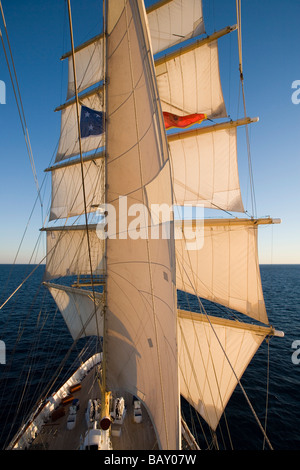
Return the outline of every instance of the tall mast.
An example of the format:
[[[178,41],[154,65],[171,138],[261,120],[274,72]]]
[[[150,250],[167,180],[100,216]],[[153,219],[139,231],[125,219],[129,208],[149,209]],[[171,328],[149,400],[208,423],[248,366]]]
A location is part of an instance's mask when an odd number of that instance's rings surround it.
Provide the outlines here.
[[[77,83],[76,69],[75,60],[75,53],[73,31],[72,20],[71,7],[70,0],[68,0],[68,8],[69,20],[70,34],[72,53],[72,60],[74,79],[76,108],[77,120],[78,134],[80,157],[81,172],[82,186],[84,207],[85,219],[85,226],[87,237],[88,252],[90,271],[91,283],[93,295],[94,307],[95,318],[97,323],[97,333],[99,333],[99,326],[97,320],[96,309],[96,300],[94,288],[93,271],[92,267],[91,248],[90,243],[87,210],[86,193],[85,188],[83,160],[81,138],[79,105],[79,101]]]
[[[85,218],[85,225],[87,236],[88,251],[90,270],[91,281],[95,310],[95,316],[97,322],[96,307],[92,264],[88,222],[86,197],[84,176],[82,148],[80,124],[80,116],[79,109],[80,109],[76,75],[75,52],[72,22],[71,7],[70,0],[68,0],[68,8],[72,56],[72,60],[74,79],[75,97],[77,120],[78,133],[81,169],[82,184]],[[102,399],[101,418],[109,417],[109,406],[108,395],[106,392],[106,380],[105,353],[106,349],[105,344],[105,323],[106,301],[106,283],[104,283],[103,300],[104,303],[103,308],[103,352],[102,375],[101,391]],[[103,29],[106,22],[105,20],[106,10],[106,1],[103,0]],[[105,48],[106,41],[104,41],[103,47]],[[97,324],[97,333],[99,333],[99,329]],[[104,63],[105,70],[104,77],[106,73],[106,68]],[[105,186],[105,196],[106,194],[106,184]],[[105,95],[105,89],[104,91],[104,97]]]
[[[103,349],[102,372],[102,400],[101,417],[102,419],[109,415],[109,410],[108,395],[106,381],[106,326],[107,304],[107,285],[106,281],[107,271],[107,240],[105,236],[104,244],[105,242],[104,253],[104,264],[105,280],[103,288]],[[103,47],[103,74],[104,78],[103,95],[103,100],[105,136],[107,135],[107,122],[106,118],[107,114],[106,93],[107,75],[107,53],[106,55],[107,47],[107,0],[103,0],[103,32],[104,36]],[[104,204],[106,204],[107,198],[107,156],[106,143],[105,141],[104,160]]]

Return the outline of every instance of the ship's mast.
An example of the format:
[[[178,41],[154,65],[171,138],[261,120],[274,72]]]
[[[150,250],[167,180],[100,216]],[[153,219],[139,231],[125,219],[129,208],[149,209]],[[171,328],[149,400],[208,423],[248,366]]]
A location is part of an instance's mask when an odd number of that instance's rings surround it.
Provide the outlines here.
[[[83,160],[81,139],[80,122],[80,115],[79,111],[80,107],[77,84],[75,60],[75,52],[73,32],[71,8],[70,0],[68,0],[68,9],[70,34],[72,53],[72,59],[74,79],[76,109],[80,156],[81,169],[82,185],[85,219],[85,226],[87,235],[88,251],[90,270],[91,285],[93,294],[95,309],[95,317],[97,322],[94,284],[90,244],[89,233],[89,229],[87,213],[86,193],[85,189]],[[104,281],[103,286],[103,355],[102,368],[101,393],[102,397],[101,418],[104,422],[105,427],[107,424],[107,418],[109,415],[109,399],[110,395],[106,390],[106,361],[105,357],[106,353],[105,340],[105,333],[106,295],[106,284]],[[103,0],[103,30],[105,33],[106,15],[106,1]],[[104,64],[104,77],[106,74],[105,59]],[[104,88],[104,110],[105,108],[105,86]],[[106,182],[106,170],[103,176]],[[103,41],[103,47],[105,48],[106,41]],[[105,201],[106,199],[106,184],[105,185]],[[97,324],[97,331],[99,334],[99,329]]]
[[[105,236],[104,243],[105,243],[104,252],[104,264],[105,280],[103,288],[103,349],[102,372],[102,400],[101,419],[103,420],[107,416],[109,416],[109,398],[110,394],[107,390],[106,379],[106,328],[107,302],[107,285],[106,281],[107,269],[107,240]],[[104,36],[103,47],[103,59],[104,74],[103,99],[105,136],[107,136],[107,118],[106,120],[107,112],[106,94],[107,74],[107,68],[106,64],[107,58],[107,18],[107,0],[102,0],[103,10],[103,32]],[[104,155],[105,153],[104,172],[104,204],[106,203],[107,197],[107,160],[106,141],[105,143],[105,148]]]
[[[93,288],[93,275],[92,266],[90,245],[89,234],[88,220],[87,215],[87,210],[86,195],[84,177],[83,164],[82,147],[80,125],[79,102],[77,83],[76,69],[75,62],[75,52],[74,43],[72,22],[71,7],[70,0],[68,0],[68,10],[69,18],[70,34],[72,53],[72,59],[74,79],[75,93],[76,110],[79,142],[80,160],[81,166],[82,186],[84,206],[85,218],[85,223],[87,234],[87,238],[89,258],[90,269],[91,281]]]

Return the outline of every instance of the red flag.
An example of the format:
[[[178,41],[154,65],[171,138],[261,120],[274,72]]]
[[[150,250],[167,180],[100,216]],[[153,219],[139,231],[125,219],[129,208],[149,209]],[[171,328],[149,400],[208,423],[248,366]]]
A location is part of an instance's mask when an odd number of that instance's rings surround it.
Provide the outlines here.
[[[204,120],[208,118],[206,114],[193,114],[182,116],[178,116],[174,114],[166,112],[163,112],[165,127],[167,130],[176,127],[180,128],[184,128],[192,125],[196,123],[200,123]]]

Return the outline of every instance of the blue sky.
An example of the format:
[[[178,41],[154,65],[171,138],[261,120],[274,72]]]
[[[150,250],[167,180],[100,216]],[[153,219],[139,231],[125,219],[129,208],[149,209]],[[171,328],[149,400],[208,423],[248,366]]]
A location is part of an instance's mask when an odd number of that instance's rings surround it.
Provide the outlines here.
[[[300,161],[299,139],[300,105],[292,104],[292,82],[300,79],[299,45],[300,41],[299,21],[300,15],[300,2],[296,0],[281,1],[277,0],[242,0],[243,57],[247,113],[251,117],[259,116],[260,121],[250,127],[250,141],[258,216],[280,217],[283,224],[272,226],[262,226],[259,235],[259,250],[261,263],[300,263],[299,235],[300,231],[299,209]],[[54,108],[65,101],[66,91],[66,69],[59,59],[64,52],[70,49],[67,10],[65,0],[34,0],[25,2],[20,0],[2,0],[17,72],[39,183],[44,179],[44,169],[48,167],[54,154],[60,131],[60,113],[54,113]],[[6,104],[0,104],[1,165],[0,180],[0,263],[12,263],[37,195],[33,177],[2,48],[0,54],[0,79],[6,83]],[[236,31],[220,40],[220,62],[223,90],[228,112],[233,119],[243,116],[242,101],[238,104],[239,84]],[[99,33],[99,22],[101,18],[101,2],[94,0],[72,0],[75,43],[78,44]],[[235,0],[203,0],[203,4],[207,33],[236,23]],[[41,209],[37,203],[17,262],[27,262],[37,239],[42,221]],[[247,189],[247,154],[245,148],[245,132],[241,129],[239,133],[238,157],[244,204],[251,213]],[[48,209],[46,196],[43,211],[44,218]],[[50,178],[45,190],[49,196]],[[2,20],[0,24],[4,36]]]

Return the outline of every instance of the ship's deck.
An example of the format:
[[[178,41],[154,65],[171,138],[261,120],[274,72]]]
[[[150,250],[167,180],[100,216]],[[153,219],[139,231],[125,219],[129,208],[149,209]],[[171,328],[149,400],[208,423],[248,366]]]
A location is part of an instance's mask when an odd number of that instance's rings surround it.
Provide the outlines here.
[[[67,429],[67,421],[69,413],[69,408],[72,403],[64,406],[65,415],[53,421],[51,420],[43,426],[41,430],[30,446],[31,450],[39,449],[52,450],[75,450],[79,448],[87,430],[87,425],[85,417],[86,410],[89,399],[95,399],[101,397],[99,385],[95,373],[95,369],[92,369],[81,383],[81,389],[73,394],[74,398],[79,398],[79,410],[77,411],[75,428],[71,430]],[[121,427],[121,432],[119,436],[111,435],[112,446],[114,450],[154,450],[158,448],[155,433],[151,422],[146,410],[142,405],[142,423],[135,423],[133,419],[133,410],[132,395],[126,393],[121,395],[125,398],[126,413],[125,418]],[[117,427],[113,423],[112,428]]]

